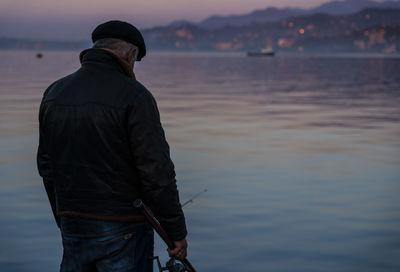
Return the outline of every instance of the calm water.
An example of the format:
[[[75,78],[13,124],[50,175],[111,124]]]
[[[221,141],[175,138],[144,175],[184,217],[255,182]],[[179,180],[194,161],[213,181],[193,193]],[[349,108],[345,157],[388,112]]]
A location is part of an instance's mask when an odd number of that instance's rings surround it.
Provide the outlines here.
[[[317,57],[278,56],[273,58],[248,58],[243,55],[150,53],[136,68],[137,77],[156,97],[176,168],[182,202],[204,189],[209,190],[185,208],[189,232],[189,258],[199,271],[400,271],[400,59],[381,58]],[[0,59],[0,271],[57,271],[62,252],[60,235],[54,223],[45,192],[36,170],[35,156],[38,139],[37,130],[38,105],[44,90],[52,81],[79,68],[77,52],[44,52],[44,59],[34,59],[34,52],[3,52]],[[166,262],[165,246],[158,239],[155,252]]]

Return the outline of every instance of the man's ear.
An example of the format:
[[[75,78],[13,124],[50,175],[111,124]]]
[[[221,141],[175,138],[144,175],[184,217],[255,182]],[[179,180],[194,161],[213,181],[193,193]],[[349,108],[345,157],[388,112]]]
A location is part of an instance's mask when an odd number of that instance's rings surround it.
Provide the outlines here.
[[[129,50],[128,55],[128,59],[130,63],[133,63],[135,60],[136,48],[133,47]]]

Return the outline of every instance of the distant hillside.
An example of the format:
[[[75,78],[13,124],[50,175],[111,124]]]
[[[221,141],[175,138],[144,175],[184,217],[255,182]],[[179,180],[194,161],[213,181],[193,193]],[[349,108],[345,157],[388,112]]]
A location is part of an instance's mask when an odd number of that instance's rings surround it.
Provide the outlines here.
[[[347,53],[361,53],[365,52],[374,53],[385,53],[389,54],[394,53],[399,53],[400,45],[400,25],[383,25],[381,26],[370,27],[360,30],[353,31],[350,35],[346,34],[326,36],[316,39],[310,37],[303,39],[296,40],[288,51],[298,51],[310,53],[330,53],[330,54],[338,52]]]
[[[346,0],[344,1],[336,1],[325,3],[318,7],[311,9],[311,13],[318,13],[318,12],[331,14],[336,15],[342,15],[354,13],[362,10],[368,8],[400,8],[400,1],[389,1],[379,2],[368,0]]]
[[[248,14],[241,15],[219,16],[218,15],[212,16],[204,20],[197,24],[200,27],[210,30],[216,29],[227,26],[241,26],[249,24],[256,23],[274,22],[290,17],[307,14],[308,11],[300,9],[293,9],[289,8],[281,9],[271,7],[261,10],[256,10]]]
[[[400,36],[399,28],[400,22],[400,9],[381,9],[371,8],[353,14],[337,16],[321,13],[293,17],[276,22],[264,23],[257,23],[241,26],[227,26],[213,30],[207,30],[192,24],[186,24],[182,26],[173,26],[152,28],[143,31],[148,46],[153,49],[184,50],[204,50],[237,51],[255,50],[265,47],[273,47],[279,51],[302,51],[319,50],[326,51],[333,50],[342,52],[351,51],[397,52],[400,48],[399,40]],[[332,41],[338,39],[334,47],[330,44],[321,41]],[[340,47],[340,40],[345,38],[346,46]],[[359,33],[364,33],[362,40]],[[360,45],[363,39],[364,46]],[[349,47],[348,43],[353,44]]]
[[[201,51],[243,51],[258,50],[265,47],[273,47],[276,52],[373,52],[396,53],[400,52],[400,9],[390,8],[385,9],[369,8],[352,14],[342,15],[335,15],[324,13],[317,13],[305,15],[299,15],[272,22],[258,22],[238,26],[228,25],[215,29],[208,29],[186,22],[177,22],[173,25],[156,27],[142,30],[147,45],[150,50]],[[0,49],[31,49],[42,50],[46,49],[67,50],[79,50],[90,46],[89,42],[32,41],[20,39],[0,38]]]
[[[257,10],[247,14],[223,16],[214,15],[198,23],[194,23],[186,21],[175,21],[171,23],[171,26],[181,26],[187,24],[194,24],[200,27],[208,30],[212,30],[224,27],[229,25],[232,26],[242,26],[254,23],[276,22],[291,17],[302,15],[308,15],[318,13],[324,13],[334,15],[344,15],[358,12],[366,8],[400,8],[400,1],[389,1],[379,2],[368,0],[347,0],[343,1],[335,1],[327,3],[312,9],[286,8],[281,9],[269,7],[265,9]]]

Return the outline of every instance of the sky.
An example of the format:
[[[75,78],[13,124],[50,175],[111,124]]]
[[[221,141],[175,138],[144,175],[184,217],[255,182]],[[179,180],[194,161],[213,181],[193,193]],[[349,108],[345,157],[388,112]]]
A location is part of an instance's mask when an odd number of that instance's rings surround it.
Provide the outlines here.
[[[0,0],[0,37],[13,37],[34,39],[87,40],[95,26],[107,20],[116,19],[128,21],[141,29],[170,23],[171,21],[183,19],[198,22],[212,15],[244,14],[257,9],[263,9],[270,6],[277,7],[300,7],[305,8],[314,7],[329,1],[323,0],[203,0],[126,0]]]

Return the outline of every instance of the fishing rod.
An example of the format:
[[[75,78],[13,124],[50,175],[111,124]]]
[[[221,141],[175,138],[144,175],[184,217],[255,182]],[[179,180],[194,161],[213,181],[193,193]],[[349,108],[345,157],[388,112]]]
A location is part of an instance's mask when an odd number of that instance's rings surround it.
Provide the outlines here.
[[[207,189],[203,189],[205,190],[201,191],[185,202],[180,206],[183,207],[188,204],[191,203],[193,203],[193,200],[199,196],[200,195],[208,191]]]
[[[161,226],[159,222],[155,217],[150,208],[145,205],[141,199],[136,199],[133,204],[135,208],[141,209],[147,219],[152,226],[167,245],[172,250],[175,246],[173,242],[169,237],[165,231]],[[184,271],[192,272],[196,272],[196,271],[189,261],[186,258],[180,262],[172,256],[168,262],[167,262],[165,267],[162,267],[158,255],[151,258],[156,261],[160,272],[164,271],[175,272],[186,272]],[[181,207],[183,207],[190,203],[193,203],[194,199],[195,199],[205,192],[207,192],[207,189],[204,189],[182,204]]]
[[[167,245],[169,249],[174,249],[175,247],[174,243],[162,227],[159,222],[155,217],[149,207],[144,204],[141,199],[136,199],[133,204],[136,209],[141,209],[148,221],[153,227],[158,234]],[[181,261],[181,263],[173,257],[166,263],[166,267],[162,267],[158,257],[155,257],[152,259],[156,259],[160,271],[179,272],[196,272],[195,268],[192,265],[186,258]]]

